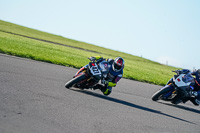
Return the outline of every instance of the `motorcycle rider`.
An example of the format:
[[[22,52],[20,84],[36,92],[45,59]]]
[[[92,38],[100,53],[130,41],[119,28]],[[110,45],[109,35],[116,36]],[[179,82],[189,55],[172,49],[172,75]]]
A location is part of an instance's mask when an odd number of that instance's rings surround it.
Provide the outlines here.
[[[100,89],[104,95],[109,95],[112,91],[112,87],[115,87],[118,81],[122,78],[123,74],[124,64],[124,60],[122,57],[118,57],[114,59],[109,59],[109,58],[105,60],[108,62],[109,73],[108,73],[106,78],[102,82],[102,84],[98,84],[93,87],[94,91],[96,89]],[[102,58],[104,57],[98,56],[94,56],[96,57],[91,57],[89,58],[95,61],[100,62],[106,59]]]
[[[196,97],[190,97],[189,99],[194,105],[198,106],[200,103],[200,69],[196,70],[198,71],[191,72],[193,73],[191,74],[195,76],[195,83],[194,88],[192,94]]]

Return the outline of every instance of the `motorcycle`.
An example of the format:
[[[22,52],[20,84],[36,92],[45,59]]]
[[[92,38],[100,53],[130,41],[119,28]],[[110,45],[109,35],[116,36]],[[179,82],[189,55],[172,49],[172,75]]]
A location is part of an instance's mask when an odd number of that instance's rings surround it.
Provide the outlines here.
[[[102,59],[96,61],[94,58],[95,57],[93,57],[87,58],[90,60],[89,64],[85,66],[80,69],[79,70],[72,79],[65,84],[65,87],[69,89],[69,88],[73,87],[81,89],[92,89],[100,80],[102,84],[105,80],[104,79],[106,78],[109,71],[108,65],[109,65],[107,61],[106,60],[102,58]]]
[[[188,97],[193,97],[193,90],[194,90],[193,86],[195,83],[194,77],[191,75],[191,71],[187,69],[184,69],[182,70],[171,71],[177,73],[168,81],[166,85],[155,93],[153,94],[152,99],[153,101],[162,100],[166,101],[170,101],[174,104],[178,104],[182,102],[185,103],[190,98]]]

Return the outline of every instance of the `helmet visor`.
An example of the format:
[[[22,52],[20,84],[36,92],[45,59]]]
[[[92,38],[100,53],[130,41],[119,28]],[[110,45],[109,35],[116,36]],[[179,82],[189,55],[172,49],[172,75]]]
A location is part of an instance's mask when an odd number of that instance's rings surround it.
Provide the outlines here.
[[[117,70],[119,70],[123,67],[116,64],[114,64],[114,68]]]

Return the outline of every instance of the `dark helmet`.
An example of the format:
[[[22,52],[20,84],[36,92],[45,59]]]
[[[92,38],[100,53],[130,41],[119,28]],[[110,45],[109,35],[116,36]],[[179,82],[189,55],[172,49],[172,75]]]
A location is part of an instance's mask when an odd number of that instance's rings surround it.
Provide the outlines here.
[[[114,71],[117,72],[124,68],[124,59],[120,57],[119,57],[115,58],[115,59],[112,66]]]

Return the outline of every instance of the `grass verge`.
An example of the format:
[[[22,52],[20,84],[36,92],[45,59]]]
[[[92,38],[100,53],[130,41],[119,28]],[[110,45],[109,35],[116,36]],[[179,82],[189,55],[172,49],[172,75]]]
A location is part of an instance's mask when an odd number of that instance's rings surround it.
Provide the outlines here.
[[[10,23],[0,20],[0,52],[3,53],[32,59],[71,67],[79,68],[88,63],[87,57],[99,55],[105,58],[114,58],[120,56],[125,59],[125,66],[124,73],[123,77],[126,78],[139,81],[156,84],[157,85],[164,85],[174,74],[170,71],[177,69],[177,68],[160,64],[146,59],[128,54],[121,52],[112,50],[78,41],[51,34],[32,29]],[[11,34],[5,32],[10,32],[31,37],[33,37],[29,38],[22,36]],[[46,42],[39,40],[31,39],[36,38],[44,40],[53,41],[51,42]],[[52,43],[53,42],[60,43],[64,45],[56,45]],[[78,47],[77,48],[67,47],[68,46]]]

